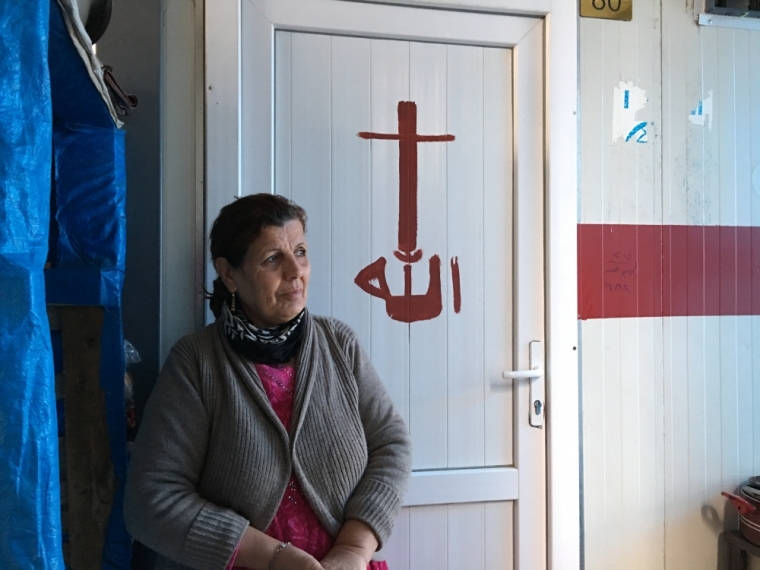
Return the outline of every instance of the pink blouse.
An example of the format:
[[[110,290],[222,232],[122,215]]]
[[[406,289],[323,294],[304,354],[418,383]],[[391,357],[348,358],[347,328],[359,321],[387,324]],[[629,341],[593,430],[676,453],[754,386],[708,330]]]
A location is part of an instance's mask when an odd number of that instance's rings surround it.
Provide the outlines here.
[[[288,542],[314,556],[317,560],[321,560],[333,546],[334,540],[325,529],[309,504],[294,473],[292,473],[285,492],[274,518],[264,533],[282,542]],[[295,370],[294,366],[254,364],[273,409],[287,431],[290,427],[295,389]],[[371,561],[366,570],[388,570],[386,562]],[[237,549],[225,570],[243,569],[234,565]]]

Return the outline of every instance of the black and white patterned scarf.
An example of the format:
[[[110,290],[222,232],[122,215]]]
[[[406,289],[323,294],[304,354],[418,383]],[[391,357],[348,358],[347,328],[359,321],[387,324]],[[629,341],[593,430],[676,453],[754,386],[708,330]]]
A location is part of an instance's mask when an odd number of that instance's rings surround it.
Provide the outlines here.
[[[221,316],[225,333],[234,349],[254,362],[264,364],[283,364],[289,362],[296,354],[300,346],[304,317],[306,310],[302,310],[297,316],[285,323],[267,328],[258,328],[250,322],[243,312],[239,310],[231,311],[227,303],[223,304]]]

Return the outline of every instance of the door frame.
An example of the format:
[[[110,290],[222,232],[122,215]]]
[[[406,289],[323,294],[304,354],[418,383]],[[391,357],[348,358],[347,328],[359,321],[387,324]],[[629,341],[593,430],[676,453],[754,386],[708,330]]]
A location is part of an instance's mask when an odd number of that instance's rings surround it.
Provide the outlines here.
[[[544,80],[544,149],[543,170],[545,193],[545,256],[546,370],[547,547],[548,569],[573,570],[580,568],[580,465],[577,306],[577,257],[576,248],[578,153],[578,80],[577,3],[571,0],[395,0],[391,3],[345,0],[217,0],[205,2],[205,154],[206,224],[231,197],[257,192],[272,192],[273,165],[272,138],[273,82],[246,83],[245,77],[270,76],[274,73],[274,29],[338,34],[356,31],[355,21],[363,22],[362,37],[394,37],[386,32],[391,25],[401,39],[518,47],[536,25],[543,26]],[[263,53],[273,54],[268,59],[242,58],[242,33],[244,16],[246,29],[260,29],[256,37],[248,38]],[[395,18],[400,10],[425,10],[427,29],[409,25],[406,18]],[[509,25],[494,25],[492,14],[533,14],[509,19]],[[259,105],[269,110],[256,117],[242,114],[243,106]],[[263,133],[257,140],[243,140],[242,131]],[[241,185],[246,172],[258,173],[244,190]],[[206,284],[207,288],[214,270],[206,263]],[[441,36],[434,30],[447,30]]]

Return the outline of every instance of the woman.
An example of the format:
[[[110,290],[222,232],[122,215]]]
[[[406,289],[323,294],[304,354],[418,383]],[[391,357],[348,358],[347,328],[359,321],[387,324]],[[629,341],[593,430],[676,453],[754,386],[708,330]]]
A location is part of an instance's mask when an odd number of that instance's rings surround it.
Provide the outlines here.
[[[159,553],[157,568],[190,568],[220,570],[233,567],[260,570],[386,570],[379,549],[389,537],[411,470],[410,445],[406,429],[350,327],[334,319],[310,315],[306,308],[310,269],[305,234],[306,216],[302,208],[279,196],[259,194],[245,197],[225,206],[211,228],[211,257],[218,273],[210,303],[217,322],[179,341],[171,351],[149,401],[133,451],[125,498],[125,519],[132,536]]]

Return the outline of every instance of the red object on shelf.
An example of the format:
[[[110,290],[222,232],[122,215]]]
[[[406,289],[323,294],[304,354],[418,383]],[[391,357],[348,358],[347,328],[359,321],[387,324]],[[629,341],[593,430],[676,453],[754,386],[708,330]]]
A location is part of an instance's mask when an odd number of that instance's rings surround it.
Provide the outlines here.
[[[760,513],[758,509],[760,509],[760,501],[746,496],[741,496],[727,492],[720,493],[728,499],[737,509],[739,513],[739,529],[744,538],[756,545],[760,545]]]

